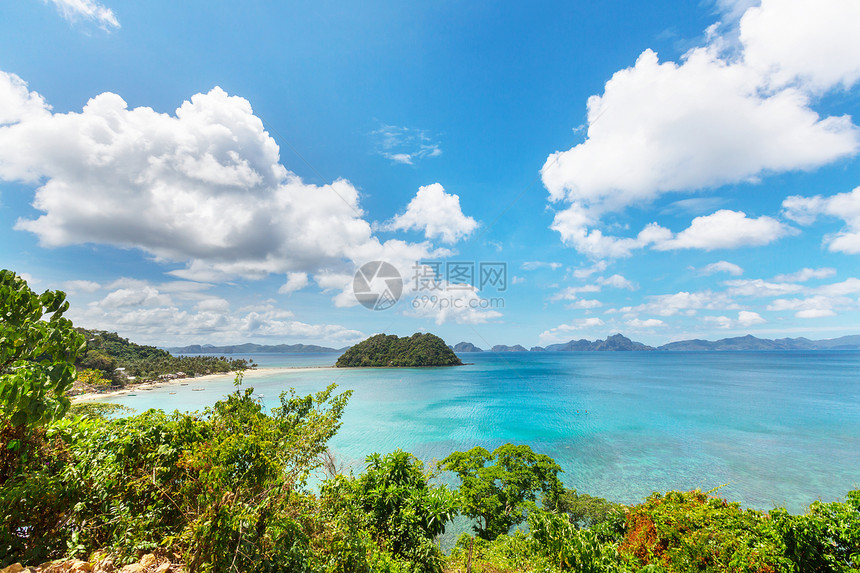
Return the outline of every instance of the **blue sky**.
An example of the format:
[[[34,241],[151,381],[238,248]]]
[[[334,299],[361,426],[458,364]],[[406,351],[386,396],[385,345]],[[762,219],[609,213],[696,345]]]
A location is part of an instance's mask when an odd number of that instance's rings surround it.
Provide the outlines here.
[[[347,345],[375,332],[433,331],[452,343],[541,345],[620,332],[647,343],[743,335],[827,338],[860,333],[860,98],[860,40],[854,27],[860,16],[857,0],[718,0],[707,2],[401,2],[230,3],[34,0],[3,4],[0,21],[0,265],[25,275],[36,290],[60,288],[68,292],[74,323],[155,344],[260,342]],[[404,278],[400,301],[385,310],[371,310],[356,301],[354,275],[361,264],[388,261]],[[504,282],[480,280],[480,266],[504,270]],[[378,277],[366,288],[375,295],[392,285]]]

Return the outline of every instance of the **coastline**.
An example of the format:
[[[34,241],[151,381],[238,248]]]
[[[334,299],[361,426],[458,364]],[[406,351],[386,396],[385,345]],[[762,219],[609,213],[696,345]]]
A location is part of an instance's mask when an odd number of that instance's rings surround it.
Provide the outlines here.
[[[72,403],[92,401],[120,396],[137,391],[172,386],[183,384],[230,380],[235,379],[236,371],[225,373],[208,374],[202,376],[145,382],[128,385],[119,389],[102,392],[89,392],[69,397]],[[263,375],[283,373],[295,373],[309,371],[317,371],[321,369],[334,369],[334,366],[309,366],[307,367],[260,367],[244,371],[244,380],[250,380]]]

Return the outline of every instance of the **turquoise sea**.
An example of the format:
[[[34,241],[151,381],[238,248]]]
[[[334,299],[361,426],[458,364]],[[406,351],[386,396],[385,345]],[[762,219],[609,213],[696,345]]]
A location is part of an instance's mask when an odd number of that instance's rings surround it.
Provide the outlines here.
[[[506,442],[524,443],[554,458],[564,470],[563,482],[579,491],[626,503],[638,502],[654,491],[722,488],[720,494],[747,507],[767,509],[780,505],[798,513],[815,500],[835,501],[860,485],[860,352],[817,351],[811,352],[701,352],[468,353],[460,355],[469,366],[419,369],[346,369],[267,373],[249,381],[267,406],[276,406],[279,393],[290,386],[309,394],[335,381],[341,390],[354,390],[340,431],[331,444],[339,460],[356,469],[367,454],[401,448],[426,461],[444,458],[448,453],[481,445],[489,449]],[[232,382],[190,381],[187,386],[171,385],[112,400],[142,411],[147,408],[194,410],[206,407],[233,389]],[[301,354],[297,355],[250,355],[263,367],[332,365],[337,354]]]

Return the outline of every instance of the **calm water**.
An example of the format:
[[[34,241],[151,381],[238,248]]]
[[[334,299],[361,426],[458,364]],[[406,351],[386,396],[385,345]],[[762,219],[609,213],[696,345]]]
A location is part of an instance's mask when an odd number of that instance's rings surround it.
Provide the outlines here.
[[[580,491],[627,503],[639,501],[653,491],[700,488],[706,490],[724,484],[721,495],[749,507],[767,509],[779,505],[800,512],[814,499],[833,500],[860,486],[860,352],[815,352],[647,353],[481,353],[461,355],[470,365],[454,368],[337,370],[269,374],[250,381],[267,405],[276,405],[279,392],[291,386],[301,393],[316,392],[332,382],[354,392],[345,414],[342,428],[331,444],[340,460],[357,467],[368,452],[387,452],[399,447],[427,461],[478,445],[491,449],[505,442],[525,443],[553,457],[564,469],[563,480]],[[188,386],[170,386],[113,400],[141,410],[151,407],[186,410],[202,409],[233,389],[231,383],[190,382]],[[334,364],[337,354],[253,355],[261,366],[314,366]]]

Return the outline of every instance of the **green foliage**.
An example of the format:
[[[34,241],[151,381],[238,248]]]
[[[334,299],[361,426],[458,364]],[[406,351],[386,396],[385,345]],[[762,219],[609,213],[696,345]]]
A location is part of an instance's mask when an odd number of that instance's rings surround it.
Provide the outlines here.
[[[591,496],[587,494],[580,494],[574,489],[565,489],[558,497],[554,509],[569,516],[571,523],[580,528],[590,528],[616,518],[619,512],[623,512],[624,506],[599,497]],[[549,500],[545,503],[545,507],[553,507]]]
[[[534,507],[539,493],[544,493],[544,498],[554,503],[562,487],[557,475],[562,470],[549,456],[534,453],[528,445],[505,444],[496,448],[492,454],[482,447],[476,447],[465,452],[454,452],[442,461],[441,467],[456,473],[461,481],[462,513],[478,521],[474,529],[478,536],[485,539],[492,539],[509,531],[511,527],[524,521],[527,511]]]
[[[738,503],[728,503],[724,500],[710,497],[699,491],[685,492],[668,492],[664,495],[654,494],[642,504],[632,507],[628,513],[624,540],[620,546],[620,552],[635,569],[645,566],[659,566],[668,573],[692,571],[713,572],[789,572],[795,570],[791,560],[785,557],[784,542],[779,532],[772,527],[770,520],[760,512],[741,509]]]
[[[333,396],[333,385],[318,394],[300,398],[289,392],[282,395],[279,409],[267,416],[248,390],[239,390],[200,415],[149,411],[134,417],[106,420],[95,417],[77,417],[56,422],[44,437],[42,458],[21,469],[0,488],[0,553],[9,559],[36,563],[52,558],[107,548],[122,562],[136,558],[140,552],[164,546],[184,554],[190,571],[301,571],[311,561],[304,505],[308,499],[299,486],[316,465],[327,440],[337,431],[349,393]]]
[[[400,338],[395,335],[377,334],[350,348],[339,357],[336,364],[337,367],[415,367],[463,365],[460,360],[441,338],[429,333],[416,333],[409,337]]]
[[[781,508],[771,511],[769,516],[774,529],[781,535],[785,546],[785,556],[795,563],[799,571],[819,572],[830,571],[839,572],[860,571],[860,489],[848,493],[846,502],[823,503],[819,501],[813,502],[805,515],[794,517]]]
[[[77,383],[85,387],[89,387],[94,388],[110,386],[111,385],[111,381],[105,378],[103,371],[92,368],[88,368],[83,370],[78,370],[77,375]]]
[[[621,570],[621,564],[614,544],[601,542],[597,535],[591,531],[579,529],[566,514],[559,514],[542,511],[534,511],[529,516],[530,535],[534,552],[545,556],[561,571],[575,571],[579,573],[610,573]]]
[[[80,368],[95,370],[102,372],[102,376],[109,378],[117,367],[117,359],[108,355],[101,351],[93,349],[88,349],[84,355],[78,360],[77,365]],[[82,329],[76,329],[83,334],[86,335],[88,332]]]
[[[0,418],[8,418],[13,426],[34,426],[62,417],[71,404],[65,393],[73,384],[76,372],[73,362],[84,349],[84,338],[73,330],[72,322],[62,316],[69,306],[62,291],[46,291],[40,295],[31,290],[25,280],[8,270],[0,270]]]
[[[422,462],[410,454],[398,450],[383,457],[378,454],[368,455],[366,472],[357,479],[355,486],[355,496],[359,509],[366,514],[371,528],[394,556],[406,559],[418,565],[421,571],[437,571],[441,569],[441,554],[433,539],[444,532],[446,525],[457,513],[455,495],[444,486],[430,486],[428,482],[430,476],[424,475]]]
[[[164,350],[151,346],[136,344],[114,333],[96,330],[76,329],[85,336],[87,341],[87,352],[78,362],[78,367],[102,370],[105,376],[117,382],[122,382],[124,378],[116,373],[115,369],[122,368],[125,375],[143,379],[155,379],[160,376],[182,372],[190,376],[237,371],[255,367],[254,363],[246,360],[202,355],[198,356],[174,356]]]
[[[134,409],[120,404],[112,403],[87,401],[83,402],[73,403],[69,411],[69,415],[75,416],[95,418],[107,420],[117,415],[127,414],[131,414],[135,411]]]

